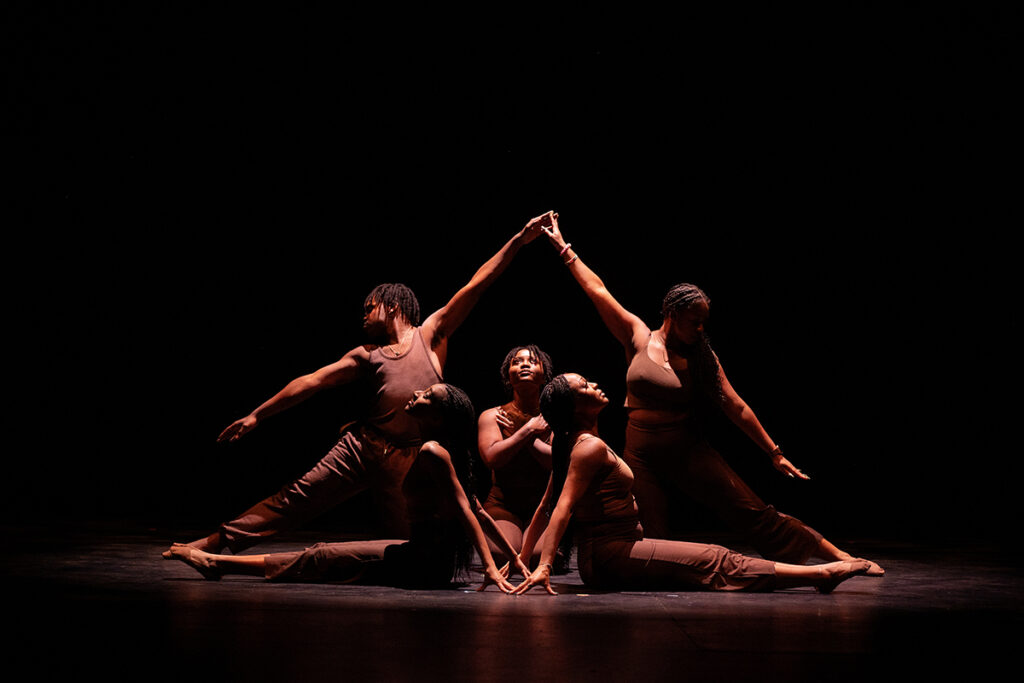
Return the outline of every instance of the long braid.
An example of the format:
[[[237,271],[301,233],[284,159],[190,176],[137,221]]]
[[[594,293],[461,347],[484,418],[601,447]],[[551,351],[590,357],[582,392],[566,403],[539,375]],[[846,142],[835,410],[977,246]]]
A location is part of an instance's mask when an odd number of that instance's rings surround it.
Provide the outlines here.
[[[474,474],[475,462],[473,443],[476,432],[476,416],[474,406],[466,393],[454,385],[444,384],[445,391],[438,399],[444,418],[445,432],[442,445],[449,451],[458,480],[470,502],[471,509],[476,507],[475,480]],[[474,547],[470,539],[462,535],[462,540],[456,549],[455,580],[459,580],[468,576],[470,564],[473,558]]]
[[[574,412],[574,393],[570,384],[564,375],[558,375],[543,388],[540,398],[541,412],[551,429],[553,437],[552,446],[552,493],[549,503],[549,513],[553,508],[564,486],[568,470],[572,445],[570,441]]]

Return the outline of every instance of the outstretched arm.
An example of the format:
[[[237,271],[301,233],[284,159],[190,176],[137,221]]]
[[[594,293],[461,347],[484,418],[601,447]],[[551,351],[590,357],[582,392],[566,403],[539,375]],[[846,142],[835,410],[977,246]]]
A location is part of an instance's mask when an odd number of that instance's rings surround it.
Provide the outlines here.
[[[427,317],[422,327],[429,348],[434,349],[445,344],[447,340],[462,323],[487,289],[509,265],[521,247],[534,239],[540,234],[541,226],[550,221],[550,212],[532,219],[493,256],[480,267],[467,284],[462,287],[444,306]]]
[[[719,363],[719,373],[723,394],[722,409],[732,422],[737,426],[763,450],[771,456],[773,465],[777,470],[790,477],[807,480],[811,478],[805,474],[791,463],[782,453],[781,449],[770,437],[751,408],[739,395],[731,385]]]
[[[478,499],[474,498],[474,511],[477,519],[485,535],[491,539],[506,556],[513,559],[506,565],[506,569],[500,570],[506,578],[510,575],[513,565],[526,577],[529,573],[528,565],[524,564],[514,548],[490,514],[483,508]]]
[[[218,437],[218,442],[234,441],[253,429],[264,419],[280,412],[305,400],[322,389],[351,382],[359,376],[366,360],[366,353],[363,347],[357,347],[338,360],[315,371],[292,380],[285,387],[246,416],[229,425]]]
[[[442,496],[456,505],[460,522],[470,539],[483,563],[485,579],[479,590],[483,590],[492,583],[496,585],[504,592],[510,592],[513,587],[496,567],[483,530],[471,505],[469,498],[459,482],[454,466],[447,451],[435,442],[428,442],[421,448],[419,456],[427,458],[435,479],[440,487]]]
[[[553,246],[557,249],[564,262],[585,293],[594,304],[603,322],[616,339],[622,344],[629,358],[646,343],[651,331],[641,319],[624,308],[609,291],[600,277],[583,262],[562,235],[558,223],[558,214],[553,213],[550,227],[543,228]]]

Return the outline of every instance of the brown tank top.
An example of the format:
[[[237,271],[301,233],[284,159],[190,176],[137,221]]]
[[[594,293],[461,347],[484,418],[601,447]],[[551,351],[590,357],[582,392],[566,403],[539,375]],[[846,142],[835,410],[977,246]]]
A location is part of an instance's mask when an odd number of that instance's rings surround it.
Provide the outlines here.
[[[371,350],[369,356],[370,370],[370,381],[374,397],[366,418],[367,422],[380,432],[395,446],[419,445],[421,441],[418,425],[403,409],[416,390],[423,390],[443,380],[431,360],[421,333],[421,328],[416,327],[409,349],[400,356],[394,357],[385,354],[380,347]]]
[[[608,448],[608,452],[614,457],[614,462],[608,465],[599,472],[576,504],[573,516],[576,521],[582,523],[601,523],[634,519],[638,519],[638,510],[632,491],[634,477],[630,468],[615,452]]]
[[[503,466],[492,470],[492,487],[488,498],[506,509],[527,520],[531,517],[544,493],[551,472],[526,450],[530,447],[524,447]],[[530,420],[530,416],[517,409],[513,403],[509,402],[502,407],[514,424],[510,427],[500,427],[501,434],[506,440]]]
[[[626,393],[625,408],[633,409],[669,410],[679,412],[688,412],[692,409],[693,395],[693,381],[689,369],[678,371],[656,362],[649,357],[647,344],[634,355],[630,363],[626,377]]]

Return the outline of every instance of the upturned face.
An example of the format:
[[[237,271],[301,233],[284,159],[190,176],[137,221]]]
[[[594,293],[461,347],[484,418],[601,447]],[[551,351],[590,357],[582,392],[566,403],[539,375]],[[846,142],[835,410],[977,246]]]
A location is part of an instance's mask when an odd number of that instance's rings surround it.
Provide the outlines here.
[[[575,407],[578,412],[589,413],[596,413],[609,403],[609,399],[596,383],[588,381],[580,375],[573,373],[569,373],[564,376],[575,393]]]
[[[544,369],[542,363],[527,349],[520,349],[511,360],[508,369],[508,379],[514,390],[521,383],[543,384],[544,380]]]

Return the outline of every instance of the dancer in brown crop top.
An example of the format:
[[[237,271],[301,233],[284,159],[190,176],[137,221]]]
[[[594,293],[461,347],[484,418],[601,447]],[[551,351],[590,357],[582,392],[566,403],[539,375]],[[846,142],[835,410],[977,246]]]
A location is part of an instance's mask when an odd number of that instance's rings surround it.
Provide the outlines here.
[[[506,593],[513,588],[498,570],[485,540],[485,528],[494,535],[499,546],[509,547],[493,524],[482,526],[475,514],[476,503],[471,482],[472,465],[468,445],[474,431],[474,410],[467,396],[459,388],[439,383],[420,391],[401,409],[404,416],[421,428],[426,442],[418,448],[402,484],[412,531],[410,541],[388,540],[317,544],[302,551],[257,555],[217,555],[186,545],[173,545],[163,556],[187,563],[211,581],[228,574],[260,575],[272,581],[367,583],[417,588],[441,588],[467,576],[471,548],[475,549],[483,563],[485,577],[479,591],[493,583]]]
[[[628,421],[623,457],[637,477],[634,489],[644,530],[655,536],[668,537],[668,493],[680,491],[713,510],[724,521],[741,534],[766,558],[802,564],[812,557],[829,560],[847,560],[852,558],[810,527],[766,504],[747,486],[703,437],[701,419],[711,410],[721,410],[756,444],[769,455],[776,470],[792,478],[803,480],[810,478],[790,462],[762,425],[751,408],[732,387],[703,331],[709,312],[709,298],[693,284],[675,285],[664,298],[662,324],[654,331],[613,297],[601,279],[582,262],[560,231],[557,214],[544,231],[614,337],[623,345],[628,359],[626,405]],[[873,563],[871,575],[882,575],[882,569]]]
[[[339,360],[293,380],[248,415],[232,423],[219,435],[219,442],[233,442],[256,428],[263,420],[301,402],[320,391],[367,378],[376,390],[362,423],[344,432],[336,445],[309,472],[220,527],[210,535],[192,542],[190,546],[215,553],[226,547],[236,553],[323,512],[364,489],[370,489],[379,532],[390,537],[406,538],[409,532],[400,485],[422,441],[416,427],[399,408],[410,399],[413,391],[441,380],[447,356],[449,338],[468,315],[486,289],[504,271],[522,246],[537,238],[550,213],[532,219],[473,275],[470,280],[443,306],[420,323],[419,304],[411,290],[402,284],[378,285],[364,301],[364,329],[371,343],[353,348]]]
[[[641,590],[654,589],[727,591],[732,590],[763,591],[812,585],[821,592],[830,592],[841,582],[868,571],[872,564],[868,560],[853,559],[810,566],[782,563],[741,555],[722,546],[647,538],[639,521],[637,506],[632,493],[633,476],[629,466],[597,436],[597,417],[609,401],[596,385],[577,374],[570,373],[556,377],[542,392],[541,411],[553,431],[552,459],[553,472],[543,505],[556,501],[548,524],[544,515],[536,515],[526,534],[523,553],[529,553],[543,526],[548,526],[539,567],[513,591],[518,595],[542,584],[550,594],[556,594],[549,581],[554,553],[572,515],[576,520],[580,575],[586,585],[613,590]]]

